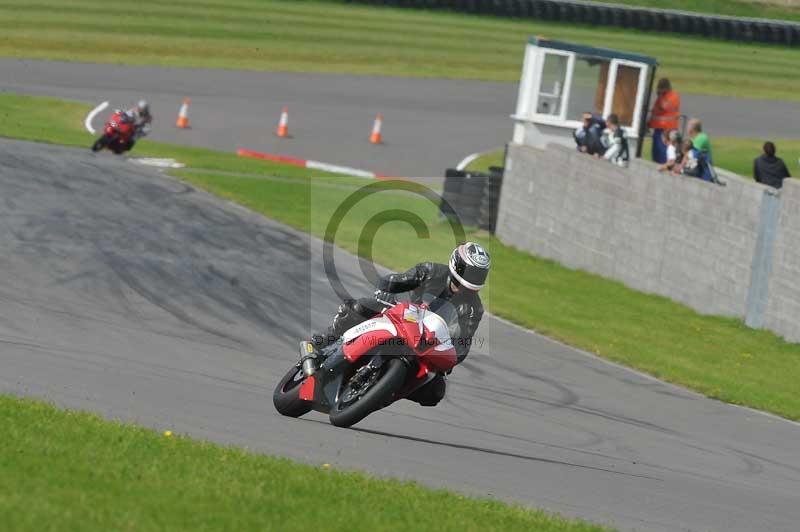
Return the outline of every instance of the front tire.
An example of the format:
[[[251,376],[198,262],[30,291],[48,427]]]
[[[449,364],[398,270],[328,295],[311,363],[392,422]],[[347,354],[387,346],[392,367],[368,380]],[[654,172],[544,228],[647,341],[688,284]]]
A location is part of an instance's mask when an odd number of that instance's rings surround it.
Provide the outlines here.
[[[92,152],[99,152],[108,145],[111,139],[108,135],[103,135],[96,140],[92,146],[91,149]]]
[[[311,402],[299,398],[300,385],[304,382],[305,378],[302,369],[295,364],[281,380],[276,387],[273,394],[273,403],[276,410],[282,415],[290,417],[299,417],[307,413],[312,410]]]
[[[343,398],[344,394],[340,393],[336,403],[332,406],[329,416],[331,424],[340,427],[349,427],[357,423],[373,412],[385,406],[391,399],[394,393],[398,391],[404,383],[407,371],[405,363],[400,358],[394,357],[386,362],[382,368],[382,374],[370,388],[354,402],[344,403]]]

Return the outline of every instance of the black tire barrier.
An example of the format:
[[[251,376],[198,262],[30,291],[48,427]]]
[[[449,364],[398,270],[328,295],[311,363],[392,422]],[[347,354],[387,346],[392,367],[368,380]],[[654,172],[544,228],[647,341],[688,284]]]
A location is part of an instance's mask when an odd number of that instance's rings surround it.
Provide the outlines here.
[[[483,198],[480,208],[478,223],[478,228],[494,233],[497,221],[499,206],[499,196],[487,195]]]
[[[478,222],[478,227],[491,233],[495,232],[497,217],[497,212],[498,204],[487,203],[486,205],[482,205],[479,215]]]
[[[456,218],[463,226],[478,227],[492,232],[496,223],[502,176],[502,168],[492,167],[489,174],[478,172],[470,172],[448,169],[445,173],[444,189],[440,209],[440,216],[448,218]]]
[[[470,13],[584,24],[622,27],[646,31],[670,32],[743,42],[758,42],[784,46],[800,46],[800,23],[775,20],[751,19],[699,14],[671,10],[649,9],[626,6],[615,6],[583,0],[344,0],[348,3],[356,3],[422,9],[442,9]]]
[[[465,173],[454,169],[447,169],[445,173],[445,178],[442,197],[442,201],[440,205],[440,215],[447,218],[456,216],[455,205],[459,203],[463,180]]]
[[[625,23],[625,19],[624,12],[617,8],[611,8],[611,21],[612,21],[611,25],[624,27]]]
[[[608,26],[613,25],[613,10],[609,8],[604,7],[599,10],[594,10],[595,14],[595,25],[601,25]]]
[[[485,182],[485,178],[479,178],[471,182],[468,177],[462,189],[460,196],[460,200],[459,204],[467,208],[479,208],[484,194]],[[457,206],[455,210],[459,210]]]
[[[625,10],[624,17],[625,23],[625,27],[631,29],[635,29],[639,27],[639,12],[629,10]]]
[[[791,27],[787,29],[789,37],[787,43],[792,46],[796,46],[800,45],[800,27]]]
[[[661,32],[667,31],[668,25],[668,16],[663,13],[657,13],[653,15],[654,23],[653,30]]]

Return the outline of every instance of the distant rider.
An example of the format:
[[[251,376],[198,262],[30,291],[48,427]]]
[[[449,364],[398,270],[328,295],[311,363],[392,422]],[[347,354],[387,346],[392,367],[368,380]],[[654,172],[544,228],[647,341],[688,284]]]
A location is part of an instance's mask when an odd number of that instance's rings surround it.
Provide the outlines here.
[[[468,242],[457,247],[452,253],[448,265],[429,262],[418,264],[406,272],[387,275],[378,281],[374,297],[356,300],[348,299],[342,303],[325,333],[312,335],[311,340],[302,342],[300,348],[302,359],[317,358],[321,349],[334,343],[349,329],[379,314],[386,307],[377,300],[394,303],[396,293],[411,292],[412,303],[421,303],[425,294],[447,301],[454,307],[458,316],[459,334],[453,340],[459,364],[465,359],[470,349],[473,337],[483,316],[484,310],[478,292],[484,286],[490,267],[490,256],[482,246],[473,242]],[[440,374],[408,398],[425,406],[435,406],[445,395],[446,385],[444,376]]]
[[[135,131],[131,146],[140,138],[145,136],[150,132],[151,128],[152,116],[150,112],[149,105],[146,100],[140,100],[136,106],[126,111],[126,114],[130,117],[134,124]]]

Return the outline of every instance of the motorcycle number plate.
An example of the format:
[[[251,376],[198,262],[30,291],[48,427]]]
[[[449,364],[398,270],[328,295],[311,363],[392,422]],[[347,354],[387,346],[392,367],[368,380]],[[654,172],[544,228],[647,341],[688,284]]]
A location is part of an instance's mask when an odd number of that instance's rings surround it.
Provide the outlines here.
[[[358,325],[345,332],[343,336],[344,343],[348,343],[365,334],[377,330],[385,330],[394,335],[396,334],[396,328],[389,322],[387,318],[383,318],[381,319],[373,319]]]
[[[345,342],[348,342],[368,332],[377,328],[378,323],[374,321],[369,321],[352,328],[345,333],[344,338]]]

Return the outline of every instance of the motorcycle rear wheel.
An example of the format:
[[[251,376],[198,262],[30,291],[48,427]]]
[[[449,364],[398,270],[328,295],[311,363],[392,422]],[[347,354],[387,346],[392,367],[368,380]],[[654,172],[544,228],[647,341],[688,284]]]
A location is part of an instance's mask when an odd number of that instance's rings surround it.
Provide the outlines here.
[[[109,147],[115,155],[120,155],[132,149],[134,142],[131,140],[124,142],[120,140]]]
[[[295,365],[290,370],[281,380],[276,387],[273,394],[273,403],[276,410],[282,415],[290,417],[299,417],[311,411],[312,407],[310,402],[304,400],[299,397],[300,386],[305,379],[301,368]]]
[[[382,373],[374,384],[361,396],[354,402],[345,405],[342,400],[344,394],[340,393],[336,403],[332,407],[329,413],[330,422],[335,426],[342,427],[349,427],[357,423],[373,412],[385,406],[391,399],[393,394],[399,390],[404,383],[407,370],[405,363],[399,358],[395,357],[388,360],[381,369]]]

